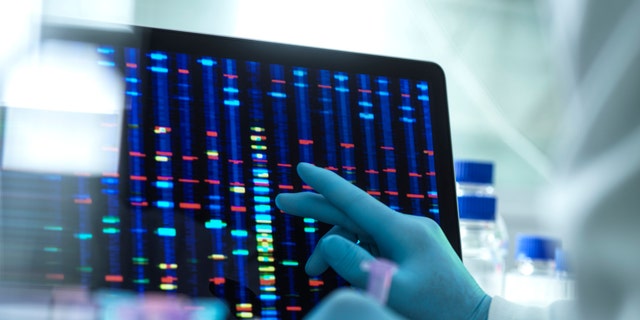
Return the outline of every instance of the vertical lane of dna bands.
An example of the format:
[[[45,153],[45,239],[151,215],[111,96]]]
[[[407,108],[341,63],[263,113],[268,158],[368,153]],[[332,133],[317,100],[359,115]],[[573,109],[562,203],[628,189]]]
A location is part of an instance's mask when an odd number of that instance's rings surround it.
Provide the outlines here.
[[[174,151],[173,150],[172,139],[174,129],[172,125],[175,120],[172,116],[171,85],[169,74],[170,64],[176,61],[169,61],[169,56],[163,52],[156,51],[148,53],[150,76],[152,85],[153,129],[155,148],[155,152],[152,152],[154,161],[155,177],[150,174],[148,178],[152,181],[151,185],[157,195],[153,205],[159,212],[152,211],[146,214],[157,214],[161,216],[159,226],[152,232],[161,239],[161,253],[156,257],[150,257],[156,263],[161,275],[160,290],[173,292],[177,290],[177,283],[173,280],[177,278],[178,264],[174,239],[176,236],[174,190],[175,184],[173,164]]]
[[[131,281],[136,292],[144,292],[150,281],[147,272],[149,261],[146,236],[147,230],[144,221],[144,209],[149,206],[146,189],[146,183],[147,179],[145,167],[145,151],[143,125],[143,106],[141,102],[141,81],[139,69],[140,62],[139,51],[134,48],[124,48],[125,61],[126,105],[129,110],[126,130],[128,150],[129,180],[129,191],[128,200],[130,207],[129,211],[131,223],[130,234],[132,239],[131,252],[132,268]]]
[[[101,191],[105,196],[106,203],[100,204],[106,208],[103,216],[101,214],[102,232],[107,239],[108,256],[106,265],[104,266],[105,270],[104,280],[110,288],[119,289],[124,279],[122,274],[123,264],[122,257],[120,256],[121,238],[121,221],[122,205],[119,200],[119,176],[117,172],[104,172],[100,179],[101,185]],[[99,63],[102,67],[109,68],[116,68],[117,64],[114,47],[109,46],[98,47],[98,52],[102,54],[103,59]],[[135,77],[125,77],[126,92],[136,92]],[[117,127],[118,125],[116,118],[116,123],[104,123],[103,125]],[[120,152],[115,148],[105,148],[110,152]],[[128,82],[126,78],[131,78]]]
[[[206,208],[207,214],[205,219],[204,226],[210,233],[210,240],[212,244],[212,248],[207,257],[212,263],[208,276],[211,290],[214,295],[221,297],[225,297],[229,294],[226,290],[225,268],[228,256],[224,233],[227,229],[229,217],[225,214],[224,203],[224,194],[221,183],[223,179],[222,172],[223,168],[220,157],[221,143],[221,99],[219,62],[211,57],[201,57],[197,62],[201,65],[202,81],[202,99],[205,128],[205,146],[204,155],[200,151],[200,156],[206,159],[206,174],[203,178],[207,187],[204,202],[208,204]]]

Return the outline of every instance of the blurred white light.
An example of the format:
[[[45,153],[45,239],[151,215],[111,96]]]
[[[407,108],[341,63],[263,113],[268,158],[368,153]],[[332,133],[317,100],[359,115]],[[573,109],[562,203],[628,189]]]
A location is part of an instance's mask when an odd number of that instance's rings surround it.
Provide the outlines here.
[[[237,5],[237,15],[235,27],[235,35],[241,37],[298,44],[318,47],[338,49],[362,52],[379,53],[385,50],[389,39],[395,36],[390,24],[388,10],[395,4],[391,1],[378,0],[364,1],[360,0],[356,1],[331,0],[318,2],[314,1],[277,0],[275,1],[240,1]]]
[[[4,103],[13,108],[25,108],[112,114],[122,109],[123,96],[114,94],[122,91],[122,82],[115,69],[99,65],[100,58],[94,45],[63,41],[50,40],[44,43],[40,54],[20,63],[8,79],[4,94]]]
[[[56,41],[50,41],[43,44],[40,55],[24,62],[17,67],[8,78],[3,95],[4,99],[0,99],[7,108],[6,113],[2,160],[2,169],[42,172],[93,174],[97,175],[107,172],[116,172],[118,166],[121,120],[124,100],[122,80],[115,68],[99,64],[100,58],[94,45]]]
[[[83,0],[58,0],[54,1],[44,1],[42,10],[47,19],[54,18],[59,18],[70,24],[79,23],[84,24],[94,22],[107,22],[129,24],[134,23],[134,0],[89,1]],[[72,21],[78,19],[80,21]]]
[[[18,1],[8,0],[0,0],[0,31],[0,63],[0,72],[3,68],[3,65],[10,63],[10,59],[14,58],[25,51],[38,40],[38,31],[41,5],[39,0],[22,0]],[[0,74],[0,81],[3,75]]]

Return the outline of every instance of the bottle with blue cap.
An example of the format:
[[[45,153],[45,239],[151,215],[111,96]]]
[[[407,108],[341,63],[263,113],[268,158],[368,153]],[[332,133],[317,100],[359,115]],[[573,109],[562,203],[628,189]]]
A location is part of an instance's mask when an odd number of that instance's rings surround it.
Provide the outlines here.
[[[556,291],[557,299],[570,300],[575,298],[575,290],[574,279],[569,260],[568,254],[566,250],[562,248],[556,248],[555,255],[555,277],[557,290]]]
[[[505,298],[518,303],[535,306],[545,306],[554,301],[559,299],[558,284],[556,276],[556,251],[561,248],[561,244],[559,240],[554,238],[540,235],[530,234],[518,234],[516,240],[515,265],[514,269],[508,272],[505,279]]]
[[[458,200],[462,254],[463,263],[484,291],[491,295],[502,295],[505,271],[505,259],[507,251],[508,241],[507,233],[504,224],[497,214],[496,206],[497,202],[493,185],[493,164],[489,162],[483,162],[468,160],[460,160],[455,162],[455,169]]]

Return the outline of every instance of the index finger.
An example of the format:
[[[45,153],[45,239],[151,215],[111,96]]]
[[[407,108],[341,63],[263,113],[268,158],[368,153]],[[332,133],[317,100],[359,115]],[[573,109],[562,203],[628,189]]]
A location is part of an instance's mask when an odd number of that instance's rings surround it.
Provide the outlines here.
[[[350,183],[331,171],[320,168],[308,163],[300,163],[297,167],[298,173],[302,180],[310,186],[317,192],[321,194],[334,206],[340,210],[361,228],[375,239],[382,235],[382,241],[393,235],[393,228],[388,224],[395,221],[395,219],[399,214],[391,209],[356,186]]]

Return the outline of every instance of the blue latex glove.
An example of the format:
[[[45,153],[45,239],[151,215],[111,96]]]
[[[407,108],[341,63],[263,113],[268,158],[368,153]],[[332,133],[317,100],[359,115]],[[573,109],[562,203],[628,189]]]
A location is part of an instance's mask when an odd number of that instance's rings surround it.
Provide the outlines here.
[[[333,292],[326,298],[315,308],[309,313],[305,319],[310,320],[322,320],[326,319],[337,320],[356,320],[360,319],[367,320],[373,319],[380,320],[400,320],[404,319],[392,311],[359,292],[352,289],[342,288]]]
[[[319,242],[306,265],[306,272],[312,276],[318,275],[330,267],[357,288],[365,288],[367,281],[367,273],[361,269],[361,262],[380,256],[398,263],[398,269],[394,276],[389,294],[388,306],[401,315],[413,319],[425,318],[432,319],[486,319],[491,301],[490,297],[484,293],[463,265],[437,223],[430,219],[398,213],[332,172],[306,163],[300,163],[297,167],[299,176],[318,193],[306,192],[277,195],[276,204],[281,210],[293,215],[312,218],[335,225]]]

